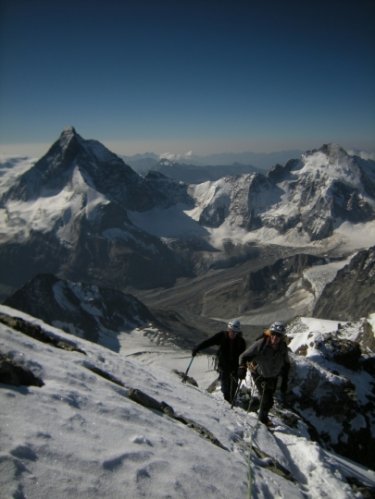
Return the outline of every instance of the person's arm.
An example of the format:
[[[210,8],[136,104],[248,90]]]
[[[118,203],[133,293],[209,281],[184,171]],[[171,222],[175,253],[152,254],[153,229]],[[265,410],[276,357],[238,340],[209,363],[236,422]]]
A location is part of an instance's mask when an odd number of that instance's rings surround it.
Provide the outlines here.
[[[223,332],[218,332],[220,333],[217,333],[213,336],[203,341],[193,348],[192,353],[194,357],[198,352],[207,348],[211,346],[218,345],[220,345],[222,337]]]
[[[259,343],[260,342],[256,341],[241,354],[239,358],[239,366],[244,365],[244,366],[248,363],[246,362],[251,362],[258,353],[259,351]]]
[[[247,363],[254,359],[259,351],[259,347],[258,342],[256,342],[247,349],[240,355],[239,359],[238,378],[243,380],[246,376],[247,368]]]

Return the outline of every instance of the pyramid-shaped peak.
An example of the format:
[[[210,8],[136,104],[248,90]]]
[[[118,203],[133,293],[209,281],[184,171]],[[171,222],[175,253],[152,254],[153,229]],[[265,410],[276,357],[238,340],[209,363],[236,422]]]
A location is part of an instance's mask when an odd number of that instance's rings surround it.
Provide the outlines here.
[[[80,137],[79,136],[73,126],[69,126],[64,128],[59,138],[59,141],[62,143],[67,143],[69,142],[74,138]]]
[[[74,126],[68,126],[64,128],[62,134],[69,135],[76,134],[76,130],[75,130]]]
[[[61,133],[59,138],[57,142],[63,150],[66,150],[71,144],[76,143],[77,143],[77,139],[80,139],[80,137],[73,126],[68,126],[70,127],[65,127]]]

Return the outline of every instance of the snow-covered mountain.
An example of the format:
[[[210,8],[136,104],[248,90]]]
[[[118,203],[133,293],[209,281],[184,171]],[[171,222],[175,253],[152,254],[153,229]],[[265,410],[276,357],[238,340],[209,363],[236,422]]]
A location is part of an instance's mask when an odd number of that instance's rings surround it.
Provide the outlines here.
[[[363,223],[375,220],[375,162],[350,155],[337,145],[329,144],[318,150],[305,153],[299,160],[291,160],[284,166],[278,165],[266,175],[256,174],[227,178],[191,187],[191,194],[197,201],[198,206],[192,214],[201,224],[215,228],[226,226],[232,229],[236,227],[250,231],[258,229],[272,229],[275,233],[301,240],[304,236],[306,242],[328,238],[338,226],[345,222],[356,223]]]
[[[40,198],[51,198],[70,187],[70,191],[76,191],[83,196],[89,196],[95,193],[96,197],[101,196],[109,201],[117,202],[127,209],[143,210],[151,208],[157,203],[168,201],[161,193],[156,193],[149,184],[140,177],[116,155],[111,152],[98,141],[83,139],[72,126],[62,131],[59,138],[45,155],[28,171],[19,177],[15,183],[3,196],[3,203],[10,200],[26,202]]]
[[[352,409],[370,397],[373,381],[366,370],[343,369],[333,359],[334,350],[321,349],[320,337],[337,329],[338,323],[315,322],[308,319],[296,321],[289,332],[292,338],[291,348],[304,354],[292,356],[294,374],[289,387],[292,405],[287,409],[277,403],[271,416],[276,426],[272,433],[257,421],[257,414],[239,406],[231,409],[218,390],[209,394],[204,388],[217,375],[213,372],[207,373],[206,355],[198,355],[188,372],[198,380],[198,387],[183,383],[175,371],[187,369],[190,353],[177,348],[161,348],[142,335],[141,329],[119,338],[122,348],[118,353],[63,332],[9,307],[0,306],[0,395],[2,430],[0,434],[0,486],[2,497],[27,497],[31,499],[82,497],[181,498],[241,499],[245,497],[294,499],[332,497],[340,499],[359,499],[373,497],[375,489],[375,473],[371,465],[362,465],[335,452],[331,447],[338,443],[345,444],[345,436],[353,436],[372,425],[374,412],[369,407],[355,418]],[[358,338],[356,327],[341,329],[340,341]],[[357,454],[373,451],[373,433],[365,449],[357,444]],[[348,411],[338,402],[341,395],[348,404]],[[332,405],[332,390],[337,387],[337,397]],[[253,386],[243,386],[243,392],[252,393]],[[342,424],[338,426],[336,418],[341,418]]]
[[[59,139],[44,156],[25,172],[22,168],[19,176],[13,174],[11,184],[7,175],[3,175],[0,212],[0,265],[3,284],[13,287],[21,285],[36,274],[47,272],[120,289],[127,285],[147,286],[151,285],[171,285],[177,276],[186,272],[176,260],[175,255],[162,240],[132,224],[128,216],[128,210],[143,211],[157,206],[165,208],[177,202],[190,202],[184,186],[170,180],[150,177],[143,179],[121,160],[96,141],[82,139],[72,127],[63,131]]]
[[[320,150],[307,152],[298,159],[288,161],[284,166],[278,165],[266,175],[251,173],[189,186],[166,177],[159,172],[150,172],[144,179],[97,141],[82,139],[73,128],[67,128],[40,161],[5,162],[0,167],[0,293],[4,299],[39,273],[52,273],[60,278],[125,291],[173,286],[179,277],[199,277],[212,270],[230,269],[237,264],[257,259],[263,267],[274,264],[282,257],[303,253],[325,258],[335,250],[335,256],[348,258],[359,250],[375,245],[375,163],[349,154],[336,145],[325,145]],[[271,246],[290,250],[270,251],[276,255],[270,263],[264,256]],[[199,307],[209,309],[209,299]],[[242,282],[247,297],[249,289]]]

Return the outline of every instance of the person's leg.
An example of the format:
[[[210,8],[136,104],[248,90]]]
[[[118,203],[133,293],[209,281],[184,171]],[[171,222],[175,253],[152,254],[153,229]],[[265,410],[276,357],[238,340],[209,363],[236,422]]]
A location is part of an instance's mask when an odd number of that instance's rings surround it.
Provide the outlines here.
[[[220,373],[221,389],[225,400],[229,402],[231,402],[231,378],[230,373],[225,371],[221,371]]]
[[[238,385],[239,381],[237,375],[237,373],[230,373],[230,401],[232,404]]]
[[[269,412],[273,405],[274,401],[274,395],[276,387],[277,378],[263,378],[260,380],[258,380],[259,387],[261,399],[259,410],[259,420],[264,423],[267,423],[269,420],[268,416]]]

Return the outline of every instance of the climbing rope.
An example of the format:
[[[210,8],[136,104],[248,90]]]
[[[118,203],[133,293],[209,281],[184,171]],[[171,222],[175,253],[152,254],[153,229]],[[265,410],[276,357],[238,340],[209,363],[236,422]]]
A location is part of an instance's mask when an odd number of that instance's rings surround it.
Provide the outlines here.
[[[250,433],[250,446],[248,460],[248,499],[252,499],[253,477],[251,466],[251,459],[253,443],[253,436],[259,424],[259,417],[260,411],[258,411],[258,416],[256,420],[256,424],[255,424]],[[247,413],[249,412],[250,407],[254,394],[255,383],[252,381],[252,388],[250,394],[250,398],[248,406]],[[263,385],[263,389],[260,403],[260,407],[262,407],[263,400],[265,389],[265,385]]]

